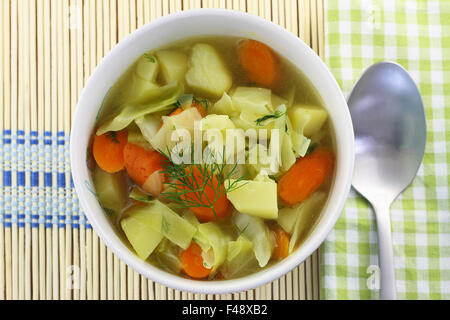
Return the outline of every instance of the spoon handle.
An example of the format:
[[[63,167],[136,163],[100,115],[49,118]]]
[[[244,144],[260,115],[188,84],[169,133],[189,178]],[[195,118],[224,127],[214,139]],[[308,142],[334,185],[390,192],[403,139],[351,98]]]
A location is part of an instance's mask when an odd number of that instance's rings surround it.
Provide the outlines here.
[[[374,205],[377,220],[379,255],[379,261],[381,273],[380,292],[380,300],[396,300],[395,272],[394,263],[393,246],[392,242],[389,204],[383,204],[379,203]]]

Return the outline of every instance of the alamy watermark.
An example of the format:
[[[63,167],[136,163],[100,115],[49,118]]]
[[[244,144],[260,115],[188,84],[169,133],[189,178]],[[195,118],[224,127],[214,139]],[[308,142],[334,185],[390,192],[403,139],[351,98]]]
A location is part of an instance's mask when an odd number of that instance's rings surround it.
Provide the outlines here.
[[[262,128],[257,130],[252,128],[246,130],[235,128],[223,130],[215,129],[202,130],[201,121],[194,121],[193,132],[187,129],[174,129],[170,134],[170,140],[167,145],[166,150],[161,150],[165,153],[170,153],[171,160],[176,164],[189,164],[193,163],[198,164],[212,162],[230,164],[257,164],[265,169],[267,174],[272,174],[277,173],[279,168],[282,164],[281,148],[282,140],[282,132],[278,129],[269,129]]]
[[[378,265],[371,265],[366,269],[367,274],[370,274],[366,282],[367,288],[372,291],[380,290],[380,269]]]

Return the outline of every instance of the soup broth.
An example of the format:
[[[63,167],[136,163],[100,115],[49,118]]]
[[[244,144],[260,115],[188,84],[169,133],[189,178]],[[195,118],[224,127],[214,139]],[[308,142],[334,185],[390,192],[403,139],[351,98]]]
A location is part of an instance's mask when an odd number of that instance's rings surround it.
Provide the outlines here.
[[[98,200],[123,241],[138,257],[160,268],[183,277],[210,280],[238,278],[258,271],[285,258],[300,246],[314,227],[329,193],[335,165],[331,123],[320,97],[307,78],[294,65],[260,42],[242,38],[210,36],[184,40],[143,54],[110,89],[99,111],[96,130],[92,136],[92,173]],[[230,147],[227,139],[230,132],[243,133],[243,144]],[[195,161],[195,131],[208,140],[199,142],[200,161]],[[217,131],[226,139],[221,144],[210,137]],[[234,163],[228,160],[229,153],[237,158],[241,155],[245,163]],[[178,136],[182,133],[190,135],[190,143],[179,149],[185,139]],[[254,132],[256,144],[251,138]]]

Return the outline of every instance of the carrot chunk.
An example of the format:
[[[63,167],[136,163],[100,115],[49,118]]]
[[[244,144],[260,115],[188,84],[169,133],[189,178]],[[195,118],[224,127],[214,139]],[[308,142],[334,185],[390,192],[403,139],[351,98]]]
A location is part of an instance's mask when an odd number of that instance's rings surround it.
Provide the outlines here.
[[[203,107],[201,103],[199,103],[194,100],[191,105],[190,107],[195,107],[199,112],[202,118],[206,116],[206,112],[204,107]],[[179,107],[173,111],[168,115],[169,117],[177,115],[184,111],[183,109]],[[161,129],[161,128],[163,124],[161,124],[158,130]]]
[[[178,108],[176,109],[169,114],[169,118],[171,116],[174,116],[181,113],[183,110],[182,108]]]
[[[192,177],[187,178],[192,185],[196,186],[196,189],[204,188],[202,193],[196,190],[190,191],[186,185],[185,188],[186,192],[181,198],[198,202],[208,205],[212,202],[214,210],[209,207],[190,207],[190,210],[195,214],[197,218],[203,222],[220,220],[228,217],[231,212],[231,204],[225,194],[223,185],[219,186],[217,177],[214,175],[211,181],[204,186],[205,178],[200,170],[195,166],[185,169],[188,170],[193,170],[193,176],[195,180],[194,182]],[[216,195],[216,190],[223,194],[214,202]],[[213,189],[210,184],[214,185]]]
[[[304,200],[323,183],[333,167],[334,160],[334,156],[331,151],[324,149],[317,149],[309,155],[298,160],[278,182],[278,193],[281,199],[288,205],[294,205]]]
[[[201,279],[206,277],[210,274],[211,270],[210,268],[206,268],[203,263],[203,259],[201,255],[202,254],[202,250],[198,244],[193,241],[190,246],[185,250],[181,254],[181,260],[183,271],[189,276],[196,279]]]
[[[272,253],[272,257],[277,260],[281,260],[288,256],[289,252],[289,245],[290,237],[282,228],[278,227],[273,230],[274,234],[275,232],[275,237],[277,245]]]
[[[164,181],[164,175],[160,171],[164,170],[162,165],[165,159],[158,151],[150,151],[131,143],[127,143],[123,152],[125,165],[127,172],[131,179],[153,195],[157,196],[162,189],[162,185]]]
[[[119,171],[124,168],[124,162],[123,151],[125,146],[127,142],[127,131],[111,131],[106,133],[99,136],[95,135],[93,143],[93,155],[96,162],[100,168],[109,173],[114,173]]]
[[[199,112],[202,118],[204,118],[206,115],[206,111],[202,104],[202,103],[199,102],[195,100],[194,99],[191,105],[191,107],[195,107]]]
[[[244,40],[239,43],[237,48],[239,63],[245,71],[249,80],[257,84],[258,85],[270,88],[274,88],[278,85],[280,77],[279,63],[275,54],[268,46],[260,42],[253,40]]]

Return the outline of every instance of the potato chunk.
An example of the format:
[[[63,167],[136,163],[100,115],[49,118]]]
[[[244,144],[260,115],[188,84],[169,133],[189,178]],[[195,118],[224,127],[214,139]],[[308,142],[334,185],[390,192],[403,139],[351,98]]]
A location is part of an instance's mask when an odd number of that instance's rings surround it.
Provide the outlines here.
[[[121,220],[121,227],[129,241],[139,258],[146,260],[150,254],[151,254],[161,241],[163,237],[162,233],[155,229],[153,226],[156,216],[147,213],[137,206],[129,209],[127,213],[127,217]]]
[[[183,84],[186,72],[188,68],[188,59],[186,55],[182,52],[173,50],[160,50],[155,54],[159,62],[161,67],[162,77],[166,84],[172,81],[178,81]]]
[[[94,175],[93,177],[96,193],[100,204],[107,213],[112,214],[116,213],[122,210],[125,206],[127,202],[128,196],[128,188],[125,171],[123,170],[119,172],[111,174],[104,171],[101,168],[97,167],[94,170]]]
[[[190,66],[188,71],[186,74],[186,81],[189,86],[197,92],[211,97],[218,98],[222,96],[224,92],[228,91],[232,84],[232,77],[230,72],[220,56],[217,52],[211,45],[199,43],[193,46],[189,62]]]
[[[326,110],[322,108],[316,106],[312,106],[299,104],[295,104],[293,107],[288,110],[288,114],[293,126],[294,130],[308,137],[310,137],[317,133],[322,127],[327,119],[328,115]]]
[[[227,197],[238,211],[265,219],[275,219],[278,217],[277,194],[277,184],[273,181],[251,181],[243,180],[238,182],[237,188],[227,193]],[[235,180],[226,181],[226,183],[232,184]]]

